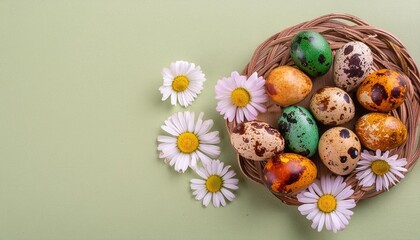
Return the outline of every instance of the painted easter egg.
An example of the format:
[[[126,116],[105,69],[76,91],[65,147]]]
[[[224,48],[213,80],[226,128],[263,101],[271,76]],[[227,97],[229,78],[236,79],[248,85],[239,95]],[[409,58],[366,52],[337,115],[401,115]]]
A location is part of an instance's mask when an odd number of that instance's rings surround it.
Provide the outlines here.
[[[316,151],[318,145],[319,135],[317,126],[316,121],[312,115],[308,110],[303,107],[299,106],[290,106],[283,109],[282,115],[280,117],[278,121],[278,128],[285,140],[287,149],[299,154],[303,156],[310,157],[314,155]]]
[[[291,52],[290,50],[291,57],[295,64],[303,71],[307,74],[312,77],[320,76],[328,72],[332,64],[332,51],[328,42],[322,35],[314,31],[306,30],[298,33],[294,36],[291,42]]]

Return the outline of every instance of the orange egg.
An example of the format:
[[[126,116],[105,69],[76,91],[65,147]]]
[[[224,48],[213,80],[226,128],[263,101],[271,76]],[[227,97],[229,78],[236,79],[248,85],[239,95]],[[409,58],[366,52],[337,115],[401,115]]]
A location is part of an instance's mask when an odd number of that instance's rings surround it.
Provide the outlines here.
[[[298,69],[290,66],[281,66],[272,70],[269,75],[266,79],[266,84],[265,84],[268,96],[275,102],[281,106],[288,106],[299,102],[303,100],[310,92],[312,88],[312,82],[310,78],[304,73]]]
[[[308,187],[315,179],[317,175],[317,169],[314,163],[309,159],[298,154],[292,153],[285,153],[278,155],[268,161],[265,166],[263,172],[263,181],[268,188],[275,192],[280,193],[289,194],[293,194],[301,191]]]
[[[388,112],[398,107],[404,102],[407,89],[407,85],[404,79],[404,75],[392,70],[386,69],[381,69],[369,75],[361,84],[358,89],[357,94],[357,98],[360,104],[365,108],[372,111],[379,112]]]
[[[404,124],[398,119],[390,115],[382,113],[369,113],[364,115],[356,122],[355,129],[355,133],[359,138],[363,146],[372,150],[380,149],[381,151],[385,151],[390,149],[395,148],[401,145],[406,141],[407,135],[407,130]]]

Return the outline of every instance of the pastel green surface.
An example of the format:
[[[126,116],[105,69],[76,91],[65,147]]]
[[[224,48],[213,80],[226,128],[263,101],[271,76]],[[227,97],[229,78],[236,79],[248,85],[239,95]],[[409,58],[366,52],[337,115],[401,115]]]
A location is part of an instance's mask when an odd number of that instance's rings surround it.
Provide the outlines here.
[[[355,209],[349,227],[338,234],[326,232],[318,233],[310,228],[310,223],[294,207],[283,205],[263,187],[252,182],[239,174],[240,184],[236,200],[223,209],[205,208],[195,201],[189,188],[189,180],[198,176],[190,171],[182,175],[175,172],[158,158],[156,148],[156,136],[162,133],[160,126],[173,112],[185,110],[180,107],[172,107],[168,101],[162,102],[158,88],[162,83],[161,70],[175,60],[186,60],[200,64],[207,77],[202,93],[188,110],[196,112],[205,111],[204,119],[215,119],[214,130],[220,131],[223,152],[220,159],[240,172],[221,116],[215,111],[214,86],[217,80],[245,66],[258,44],[273,34],[298,23],[328,13],[341,12],[354,14],[375,26],[391,32],[403,42],[414,59],[420,62],[419,29],[415,24],[420,22],[420,2],[416,0],[398,2],[378,0],[289,2],[275,0],[259,1],[195,1],[133,1],[129,0],[101,1],[30,1],[0,0],[0,239],[262,239],[417,239],[420,234],[420,189],[420,171],[417,167],[396,187],[379,197],[361,202]]]

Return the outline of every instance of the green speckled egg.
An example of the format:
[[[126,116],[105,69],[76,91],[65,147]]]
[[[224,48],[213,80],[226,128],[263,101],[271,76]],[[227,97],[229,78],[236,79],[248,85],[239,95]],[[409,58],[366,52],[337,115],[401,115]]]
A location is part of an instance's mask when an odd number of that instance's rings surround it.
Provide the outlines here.
[[[303,107],[299,106],[290,106],[283,109],[282,115],[280,117],[278,121],[278,128],[285,140],[288,150],[292,151],[299,154],[303,156],[310,157],[314,155],[317,149],[319,138],[319,134],[315,119],[308,110]]]
[[[307,74],[312,77],[320,76],[328,72],[332,64],[332,51],[329,44],[325,38],[320,34],[316,32],[312,31],[301,31],[293,37],[291,44],[291,56],[295,64],[303,71]]]

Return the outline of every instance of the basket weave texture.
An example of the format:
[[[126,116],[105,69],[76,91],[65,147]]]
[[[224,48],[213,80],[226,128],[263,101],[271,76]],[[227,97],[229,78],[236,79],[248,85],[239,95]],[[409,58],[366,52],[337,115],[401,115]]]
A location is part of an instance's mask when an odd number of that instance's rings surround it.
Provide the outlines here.
[[[420,148],[416,142],[416,136],[420,119],[419,111],[420,91],[420,76],[417,67],[404,46],[395,36],[383,30],[371,26],[357,17],[346,14],[329,14],[288,28],[272,36],[258,46],[242,74],[248,76],[255,72],[260,76],[267,77],[271,70],[279,66],[294,64],[290,56],[290,43],[295,34],[303,30],[312,30],[322,34],[329,43],[334,54],[336,50],[346,43],[352,41],[361,41],[371,48],[374,60],[374,70],[385,68],[394,70],[407,76],[407,91],[405,103],[389,113],[399,119],[406,125],[408,132],[408,139],[402,146],[391,150],[391,154],[398,154],[399,158],[405,157],[407,161],[406,168],[411,171],[420,155]],[[239,165],[244,175],[257,183],[264,185],[262,181],[262,171],[266,161],[252,161],[237,155]],[[384,191],[377,192],[374,187],[360,187],[354,173],[345,176],[346,183],[354,188],[353,198],[356,202],[365,199],[376,196]],[[334,86],[332,69],[326,74],[317,78],[312,78],[313,82],[312,91],[306,99],[297,104],[308,108],[310,96],[319,88],[325,86]],[[277,120],[281,112],[281,108],[271,101],[267,103],[268,111],[259,115],[258,119],[266,122],[277,127]],[[285,195],[272,192],[282,202],[289,205],[300,205],[295,195]],[[328,174],[329,170],[321,163],[316,154],[312,159],[318,167],[318,177],[323,174]],[[356,109],[356,117],[344,126],[353,130],[355,122],[366,111]],[[231,134],[236,122],[227,122],[227,131]],[[321,134],[328,128],[319,125]],[[351,98],[355,99],[354,92]]]

